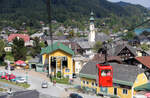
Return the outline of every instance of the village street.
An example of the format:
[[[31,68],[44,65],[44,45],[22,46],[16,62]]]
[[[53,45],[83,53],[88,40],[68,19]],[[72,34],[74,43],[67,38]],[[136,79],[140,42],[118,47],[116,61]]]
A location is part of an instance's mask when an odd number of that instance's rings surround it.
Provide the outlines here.
[[[43,94],[43,98],[67,98],[72,91],[69,91],[69,89],[66,93],[65,88],[67,88],[71,87],[71,86],[60,84],[56,84],[54,87],[53,85],[46,76],[46,74],[44,73],[35,72],[34,70],[26,71],[19,69],[20,70],[15,70],[10,73],[12,73],[16,75],[17,76],[21,76],[25,78],[28,77],[28,82],[31,86],[27,89],[33,90],[31,89],[36,89],[38,91],[42,94]],[[41,84],[43,80],[44,82],[44,80],[48,81],[49,85],[48,88],[41,88]],[[81,95],[85,98],[101,98],[96,96],[85,94],[81,94],[80,92],[80,96]],[[5,69],[1,67],[0,69],[1,71],[5,71],[7,72],[7,70],[5,70]]]

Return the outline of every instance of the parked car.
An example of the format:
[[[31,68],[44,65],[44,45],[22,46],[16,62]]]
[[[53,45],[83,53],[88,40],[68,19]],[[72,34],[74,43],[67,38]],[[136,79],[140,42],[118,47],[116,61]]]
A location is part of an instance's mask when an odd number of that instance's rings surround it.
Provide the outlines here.
[[[15,82],[23,77],[18,76],[16,77],[15,78],[10,80],[10,81]]]
[[[73,73],[72,78],[77,78],[75,73]]]
[[[1,78],[1,79],[5,79],[5,74],[7,73],[3,72],[0,74]]]
[[[78,94],[74,93],[71,93],[69,96],[69,98],[84,98]]]
[[[43,81],[41,85],[42,88],[48,88],[48,83],[45,81]]]
[[[14,66],[10,66],[10,70],[14,70],[15,69]],[[6,66],[5,69],[8,70],[8,66]]]
[[[27,82],[25,78],[21,77],[22,78],[17,79],[16,82],[17,83],[26,83]]]

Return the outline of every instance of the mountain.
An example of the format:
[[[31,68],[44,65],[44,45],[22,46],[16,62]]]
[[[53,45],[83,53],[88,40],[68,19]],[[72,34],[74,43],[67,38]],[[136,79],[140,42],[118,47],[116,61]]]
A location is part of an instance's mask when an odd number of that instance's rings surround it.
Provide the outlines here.
[[[141,17],[145,11],[146,11],[144,7],[138,5],[134,5],[122,2],[118,3],[113,3],[109,2],[106,0],[51,0],[52,4],[52,19],[56,20],[60,22],[66,22],[64,21],[75,19],[73,20],[81,21],[86,18],[87,20],[89,17],[89,15],[92,10],[95,14],[95,17],[100,18],[109,17],[113,15],[114,17],[114,15],[118,17],[129,17],[129,18],[133,16],[137,17]],[[0,16],[1,20],[14,21],[19,23],[20,21],[23,22],[32,22],[36,23],[37,21],[38,20],[47,21],[46,5],[46,0],[0,0]]]
[[[120,2],[115,3],[121,6],[125,6],[132,5],[131,3],[127,3],[127,2],[120,1]]]

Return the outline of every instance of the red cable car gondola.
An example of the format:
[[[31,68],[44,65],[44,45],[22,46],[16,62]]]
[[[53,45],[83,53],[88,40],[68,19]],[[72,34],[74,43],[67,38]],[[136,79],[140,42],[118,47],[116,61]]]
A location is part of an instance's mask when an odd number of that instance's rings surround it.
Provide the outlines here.
[[[104,63],[96,64],[96,65],[98,69],[98,75],[99,87],[112,87],[113,85],[113,70],[112,66],[109,66],[111,65],[107,63],[107,47],[106,42],[103,43],[104,47],[104,48],[103,52],[105,53],[105,62]]]
[[[113,85],[113,71],[112,66],[111,66],[108,64],[98,64],[95,66],[97,66],[99,71],[98,73],[99,77],[98,75],[99,81],[98,79],[99,83],[99,86],[102,87],[112,87]]]

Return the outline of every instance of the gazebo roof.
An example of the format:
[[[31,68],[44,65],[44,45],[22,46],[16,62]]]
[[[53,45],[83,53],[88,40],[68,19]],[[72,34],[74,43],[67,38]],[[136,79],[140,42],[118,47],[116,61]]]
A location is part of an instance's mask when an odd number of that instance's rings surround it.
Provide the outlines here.
[[[42,49],[41,54],[41,55],[46,54],[52,53],[53,52],[57,50],[61,50],[69,54],[74,55],[74,52],[71,50],[73,49],[71,49],[67,46],[66,46],[63,44],[59,42],[54,43],[53,45],[47,46],[47,47]]]

